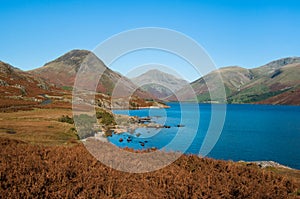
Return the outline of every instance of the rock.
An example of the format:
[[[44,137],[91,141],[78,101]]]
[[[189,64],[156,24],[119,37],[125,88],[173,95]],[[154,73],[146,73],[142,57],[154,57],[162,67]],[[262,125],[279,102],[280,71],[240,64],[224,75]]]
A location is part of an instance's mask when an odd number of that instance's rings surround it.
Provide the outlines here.
[[[138,138],[141,134],[142,133],[137,133],[136,135]]]
[[[41,83],[36,85],[38,86],[38,87],[44,90],[49,90],[49,87],[45,84]]]
[[[5,81],[1,79],[0,80],[0,86],[8,86],[9,84]]]
[[[274,167],[279,167],[288,169],[292,169],[289,167],[285,166],[273,161],[252,161],[248,162],[242,161],[238,161],[242,163],[246,163],[247,166],[251,166],[251,165],[255,164],[261,168]]]
[[[288,167],[280,164],[276,162],[272,161],[254,161],[253,163],[257,164],[258,166],[262,168],[271,167],[279,167],[283,168],[292,169]]]

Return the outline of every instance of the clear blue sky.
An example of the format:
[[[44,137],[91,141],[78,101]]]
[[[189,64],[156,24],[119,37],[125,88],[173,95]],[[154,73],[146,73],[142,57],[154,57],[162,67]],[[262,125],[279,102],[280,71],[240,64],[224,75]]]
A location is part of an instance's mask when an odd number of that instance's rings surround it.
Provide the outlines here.
[[[93,50],[98,44],[114,34],[130,29],[144,27],[160,27],[174,29],[191,37],[204,47],[218,67],[237,65],[250,68],[262,65],[272,60],[288,56],[300,56],[300,0],[205,0],[165,1],[160,0],[138,1],[127,0],[123,1],[111,1],[45,0],[33,0],[29,1],[11,0],[0,0],[0,59],[24,70],[28,70],[39,67],[72,49],[84,49]],[[195,77],[187,77],[191,80]]]

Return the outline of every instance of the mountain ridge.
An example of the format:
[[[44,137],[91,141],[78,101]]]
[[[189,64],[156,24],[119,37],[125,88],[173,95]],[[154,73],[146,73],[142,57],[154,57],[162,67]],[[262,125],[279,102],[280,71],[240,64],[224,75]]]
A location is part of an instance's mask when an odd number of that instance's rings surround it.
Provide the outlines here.
[[[217,92],[221,89],[221,86],[214,85],[216,81],[221,81],[224,85],[226,96],[226,100],[216,102],[221,103],[259,103],[282,104],[287,104],[300,105],[300,100],[297,96],[298,90],[300,87],[300,57],[288,57],[276,60],[256,68],[248,69],[237,66],[233,66],[223,67],[211,72],[208,74],[192,82],[191,85],[195,91],[199,103],[212,103],[210,92]],[[186,101],[189,101],[192,96],[184,96],[185,88],[177,92],[180,93]],[[280,95],[283,97],[291,96],[293,99],[281,101],[279,98],[272,98]],[[176,101],[175,96],[174,95],[167,98],[170,101]],[[290,95],[285,94],[285,95],[282,94],[289,91]],[[211,89],[209,93],[208,84]],[[217,76],[221,76],[221,80]]]
[[[14,76],[29,80],[33,82],[39,82],[32,86],[34,91],[28,93],[44,93],[44,90],[50,87],[73,87],[77,72],[84,69],[89,65],[94,65],[104,71],[96,88],[97,92],[112,95],[114,90],[114,86],[118,84],[119,97],[129,97],[130,91],[134,90],[134,95],[144,99],[163,99],[167,101],[177,101],[176,95],[179,95],[181,100],[190,101],[193,96],[188,93],[186,88],[192,87],[196,95],[196,100],[200,103],[252,103],[275,104],[287,104],[300,105],[299,93],[300,91],[300,56],[288,57],[272,61],[259,67],[249,69],[238,66],[226,66],[213,71],[194,81],[189,84],[183,79],[181,83],[171,82],[177,77],[155,70],[149,72],[155,74],[150,78],[143,76],[136,83],[142,87],[136,86],[132,81],[118,73],[111,70],[95,55],[91,52],[87,50],[80,50],[76,49],[66,53],[36,69],[25,72],[4,62],[0,62],[0,71],[3,74],[13,74]],[[221,78],[225,89],[226,99],[211,100],[210,92],[217,93],[221,91],[219,76]],[[7,86],[9,80],[2,77],[0,80],[3,92]],[[154,82],[161,82],[171,89],[167,90]],[[13,88],[16,92],[21,88]],[[149,83],[148,87],[142,86]],[[176,93],[170,93],[171,90]],[[29,83],[23,82],[27,85]]]
[[[132,78],[131,77],[132,82],[139,86],[140,86],[140,88],[150,93],[159,99],[163,99],[171,95],[175,92],[179,90],[187,84],[189,84],[186,80],[182,79],[168,73],[155,69],[152,69],[136,77]]]
[[[47,63],[43,66],[39,68],[29,71],[29,73],[36,75],[47,80],[52,83],[60,86],[64,86],[73,87],[75,82],[76,76],[80,69],[82,75],[85,71],[89,71],[88,72],[87,76],[90,76],[94,78],[86,78],[86,83],[94,83],[91,81],[99,80],[99,81],[96,87],[96,91],[109,95],[112,95],[115,87],[118,82],[118,91],[121,93],[113,93],[118,97],[122,97],[130,95],[134,90],[134,94],[142,98],[154,98],[153,96],[137,88],[129,79],[114,71],[109,68],[92,52],[87,50],[82,50],[76,49],[66,53],[59,57]],[[93,76],[98,73],[97,72],[101,74],[101,78]],[[94,74],[92,70],[98,70]]]

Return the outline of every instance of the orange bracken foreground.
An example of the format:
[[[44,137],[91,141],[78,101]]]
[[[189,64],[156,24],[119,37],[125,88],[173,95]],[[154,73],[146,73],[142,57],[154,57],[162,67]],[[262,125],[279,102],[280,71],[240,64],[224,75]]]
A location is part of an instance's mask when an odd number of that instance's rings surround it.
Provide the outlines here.
[[[270,171],[263,170],[252,164],[244,164],[215,160],[207,158],[202,158],[192,155],[185,155],[172,164],[160,170],[154,172],[141,174],[135,174],[120,172],[105,166],[91,156],[82,144],[76,144],[65,146],[52,146],[36,145],[12,139],[4,138],[0,138],[1,151],[0,162],[0,181],[1,185],[0,192],[0,198],[292,198],[296,197],[297,183],[292,178],[281,176]]]

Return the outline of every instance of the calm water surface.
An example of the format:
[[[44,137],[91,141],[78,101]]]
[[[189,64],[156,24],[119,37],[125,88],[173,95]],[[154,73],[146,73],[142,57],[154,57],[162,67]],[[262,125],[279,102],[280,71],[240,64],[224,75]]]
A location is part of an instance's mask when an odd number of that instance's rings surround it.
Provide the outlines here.
[[[248,161],[267,160],[272,160],[291,167],[300,169],[300,106],[294,106],[251,105],[227,105],[225,123],[220,137],[213,149],[207,156],[212,158],[237,161],[242,160]],[[177,151],[181,151],[187,153],[198,154],[211,121],[211,105],[208,104],[170,103],[171,109],[153,109],[133,110],[129,111],[123,110],[116,110],[115,113],[142,117],[151,116],[152,120],[158,123],[170,126],[171,128],[156,129],[150,128],[141,128],[136,130],[133,134],[127,133],[119,135],[114,135],[108,139],[116,145],[120,147],[127,147],[139,149],[155,147],[160,149]],[[178,131],[184,136],[170,146],[164,147],[174,139]],[[200,117],[197,117],[197,111],[198,107],[200,112]],[[193,140],[193,130],[194,128],[196,135]],[[177,127],[178,123],[184,125],[184,127]],[[131,137],[131,142],[126,141],[128,137]],[[119,142],[119,138],[123,138],[124,142]],[[188,139],[192,139],[193,143],[188,143]],[[187,149],[182,146],[189,146]],[[140,145],[144,142],[144,146]]]

